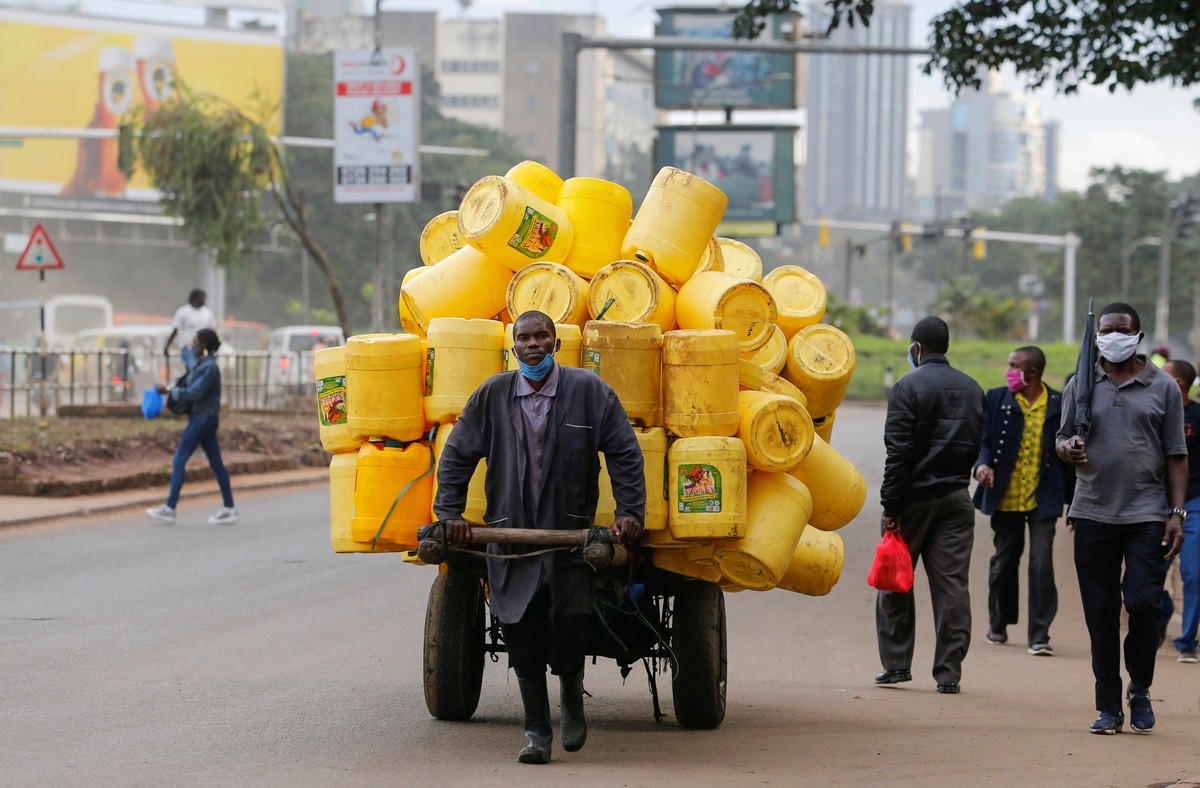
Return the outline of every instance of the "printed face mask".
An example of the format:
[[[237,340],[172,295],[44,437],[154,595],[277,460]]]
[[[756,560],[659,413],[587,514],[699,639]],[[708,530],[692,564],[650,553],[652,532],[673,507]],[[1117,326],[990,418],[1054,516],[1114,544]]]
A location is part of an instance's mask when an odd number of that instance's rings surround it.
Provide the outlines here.
[[[1006,371],[1006,383],[1009,390],[1015,393],[1026,387],[1027,383],[1025,376],[1024,371],[1019,369],[1010,367]]]
[[[1112,363],[1120,363],[1130,358],[1135,352],[1141,340],[1141,334],[1129,335],[1114,332],[1112,333],[1099,335],[1096,339],[1097,348],[1104,359]]]

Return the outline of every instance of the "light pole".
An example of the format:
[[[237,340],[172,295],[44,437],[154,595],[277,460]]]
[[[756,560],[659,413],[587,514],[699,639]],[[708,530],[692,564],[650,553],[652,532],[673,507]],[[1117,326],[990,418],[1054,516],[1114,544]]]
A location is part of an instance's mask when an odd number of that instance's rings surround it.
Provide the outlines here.
[[[1129,301],[1130,282],[1131,278],[1130,259],[1133,252],[1142,245],[1159,246],[1163,243],[1160,237],[1146,236],[1135,240],[1123,249],[1121,260],[1121,273],[1120,288],[1121,300],[1125,302]]]

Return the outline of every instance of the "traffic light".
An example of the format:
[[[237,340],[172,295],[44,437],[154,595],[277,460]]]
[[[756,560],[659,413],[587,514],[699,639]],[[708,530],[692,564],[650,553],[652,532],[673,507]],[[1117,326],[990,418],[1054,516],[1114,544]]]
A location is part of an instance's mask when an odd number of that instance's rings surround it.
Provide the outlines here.
[[[828,225],[829,220],[828,217],[821,217],[818,232],[818,246],[821,248],[826,248],[829,246],[830,238],[830,229]]]
[[[981,226],[973,228],[971,236],[973,240],[972,245],[973,258],[976,260],[982,260],[986,258],[987,253],[986,240],[979,236],[986,232],[986,227]]]
[[[913,249],[913,239],[912,226],[911,222],[904,221],[900,223],[901,241],[901,251],[904,253],[911,253]]]

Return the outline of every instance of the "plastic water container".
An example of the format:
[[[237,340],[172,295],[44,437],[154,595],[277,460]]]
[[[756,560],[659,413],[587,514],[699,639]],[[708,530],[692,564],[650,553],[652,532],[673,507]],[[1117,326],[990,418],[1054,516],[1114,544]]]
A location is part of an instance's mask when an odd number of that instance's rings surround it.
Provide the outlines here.
[[[559,261],[566,259],[573,242],[574,231],[562,210],[556,205],[510,179],[488,175],[475,183],[465,195],[458,212],[458,229],[465,241],[498,263],[514,271],[534,262]]]
[[[675,328],[676,292],[666,281],[645,264],[629,260],[618,260],[603,267],[593,276],[588,294],[588,307],[591,318],[617,322],[640,323],[654,323],[664,332]]]
[[[669,495],[669,528],[674,538],[681,540],[707,540],[744,537],[746,518],[746,462],[744,445],[738,438],[706,436],[676,439],[668,449],[667,480]]]
[[[556,336],[560,344],[559,350],[554,356],[556,363],[561,366],[579,368],[581,364],[582,346],[582,331],[578,325],[570,324],[555,324]],[[514,348],[515,341],[513,332],[515,323],[510,323],[505,326],[504,345],[502,352],[502,371],[509,371],[518,369]]]
[[[828,443],[831,443],[831,439],[832,431],[836,415],[836,410],[819,421],[814,420],[814,432]]]
[[[622,242],[621,258],[644,261],[673,286],[680,286],[691,277],[723,216],[728,203],[728,197],[717,188],[695,175],[669,166],[658,171]]]
[[[829,593],[839,580],[843,568],[844,556],[844,546],[842,538],[838,534],[822,531],[815,528],[805,528],[786,571],[776,587],[811,596],[821,596]]]
[[[352,435],[347,419],[347,404],[345,346],[336,346],[315,351],[313,359],[313,369],[316,386],[320,438],[324,450],[332,453],[357,451],[360,442]]]
[[[486,460],[481,460],[468,484],[466,506],[462,518],[475,527],[485,525],[484,517],[487,505],[485,493],[485,483],[487,464]],[[434,465],[434,479],[431,492],[431,502],[436,499],[438,486],[437,479],[437,466],[445,446],[454,428],[454,423],[440,425],[435,435],[433,453]],[[430,523],[436,516],[430,511]]]
[[[622,243],[629,227],[633,210],[632,196],[626,188],[610,181],[595,178],[577,177],[568,179],[564,182],[557,202],[574,228],[575,238],[564,264],[578,275],[589,279],[600,269],[619,258]]]
[[[810,414],[815,418],[821,418],[833,413],[842,402],[856,364],[855,348],[848,336],[835,327],[825,324],[817,324],[798,331],[790,340],[784,376],[806,395]]]
[[[466,245],[458,230],[457,219],[458,211],[452,210],[437,215],[426,224],[419,239],[419,249],[424,265],[431,266],[446,258]]]
[[[707,271],[711,271],[724,272],[724,262],[720,243],[718,237],[714,236],[706,247],[696,268],[693,275]]]
[[[857,468],[821,438],[814,434],[813,445],[807,456],[788,473],[806,484],[813,496],[813,510],[809,524],[821,530],[832,531],[842,527],[853,520],[861,510],[866,498],[866,483]]]
[[[415,442],[405,445],[389,441],[384,443],[364,443],[358,454],[354,495],[354,514],[351,524],[351,537],[357,543],[370,546],[379,534],[375,552],[416,549],[417,543],[417,528],[429,523],[432,499],[431,451],[426,443]]]
[[[401,325],[405,332],[425,338],[425,330],[408,307],[402,294],[398,300],[398,313]],[[409,269],[404,275],[402,281],[402,293],[404,286],[419,275],[429,270],[426,266]]]
[[[651,550],[651,562],[655,566],[673,573],[714,583],[722,582],[722,575],[711,561],[707,563],[697,559],[697,553],[703,553],[706,549],[711,557],[712,545],[704,545],[698,551],[691,547],[677,549]]]
[[[755,250],[748,245],[735,239],[722,237],[718,239],[722,254],[724,272],[737,277],[757,281],[761,280],[763,272],[763,266],[761,258]]]
[[[588,282],[563,265],[549,262],[531,264],[523,268],[512,277],[506,292],[507,314],[513,322],[526,311],[535,310],[545,313],[556,324],[574,324],[581,327],[589,319],[588,306]]]
[[[356,469],[358,457],[358,451],[345,453],[335,454],[330,461],[330,533],[333,550],[337,553],[370,552],[370,546],[358,543],[352,538],[351,523],[353,518]]]
[[[425,419],[422,409],[422,362],[420,337],[409,334],[368,334],[349,337],[345,350],[347,402],[347,421],[350,432],[359,441],[369,438],[387,438],[398,441],[409,441],[419,439],[424,431]]]
[[[750,353],[742,354],[741,357],[752,362],[773,374],[778,374],[784,367],[787,359],[788,339],[777,325],[772,333],[771,338],[759,349]]]
[[[759,391],[743,391],[738,394],[740,414],[737,436],[744,444],[748,464],[756,470],[771,472],[784,472],[798,465],[812,448],[814,432],[812,421],[805,409],[793,399],[774,393]]]
[[[775,298],[778,309],[778,325],[789,341],[799,330],[820,322],[826,311],[826,288],[819,278],[800,266],[786,265],[774,269],[763,278],[763,283]]]
[[[739,353],[748,353],[758,350],[772,338],[777,311],[774,299],[762,284],[723,273],[711,271],[695,275],[680,288],[676,303],[676,320],[681,329],[721,329],[733,331],[739,341]]]
[[[502,371],[504,335],[504,325],[497,321],[476,319],[440,318],[432,321],[429,327],[424,396],[425,417],[431,421],[446,423],[459,416],[471,394],[489,377]]]
[[[643,525],[645,532],[662,531],[666,528],[666,504],[663,488],[663,471],[667,446],[666,432],[661,428],[649,428],[635,431],[639,447],[642,451],[646,489],[646,515]],[[616,505],[605,456],[600,454],[600,473],[598,479],[598,499],[595,524],[609,527],[615,519]]]
[[[671,432],[680,437],[711,436],[732,436],[737,433],[739,420],[738,397],[738,341],[731,331],[719,330],[679,330],[664,333],[662,343],[662,422]]]
[[[784,378],[763,370],[761,390],[785,396],[797,401],[807,410],[807,398],[804,393]]]
[[[504,176],[511,179],[542,199],[550,203],[558,204],[564,183],[563,179],[549,168],[538,162],[530,160],[526,160],[514,165]]]
[[[811,513],[812,499],[806,486],[786,473],[752,473],[747,481],[747,522],[745,536],[741,539],[718,542],[714,550],[714,560],[721,574],[744,588],[761,591],[771,589],[779,583],[789,565]]]
[[[468,246],[459,250],[436,265],[425,269],[401,286],[401,296],[406,308],[421,329],[427,333],[431,320],[443,318],[490,319],[506,309],[506,291],[514,272],[494,261],[474,247]]]
[[[662,334],[657,324],[598,321],[592,320],[585,325],[583,333],[582,366],[596,373],[614,389],[630,420],[644,427],[658,426],[660,417],[660,377]]]

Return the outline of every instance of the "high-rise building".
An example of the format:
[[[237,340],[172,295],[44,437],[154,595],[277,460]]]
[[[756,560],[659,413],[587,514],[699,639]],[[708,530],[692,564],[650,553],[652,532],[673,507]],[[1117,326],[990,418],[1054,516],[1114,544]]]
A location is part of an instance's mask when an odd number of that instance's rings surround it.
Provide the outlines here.
[[[810,217],[821,216],[848,219],[893,220],[906,211],[906,140],[911,62],[908,58],[871,55],[817,55],[808,57],[806,145],[803,214]],[[830,43],[881,46],[910,46],[909,33],[911,6],[886,1],[877,3],[869,26],[842,24],[830,36]],[[824,4],[813,3],[808,12],[808,24],[815,30],[827,30],[830,17]]]

